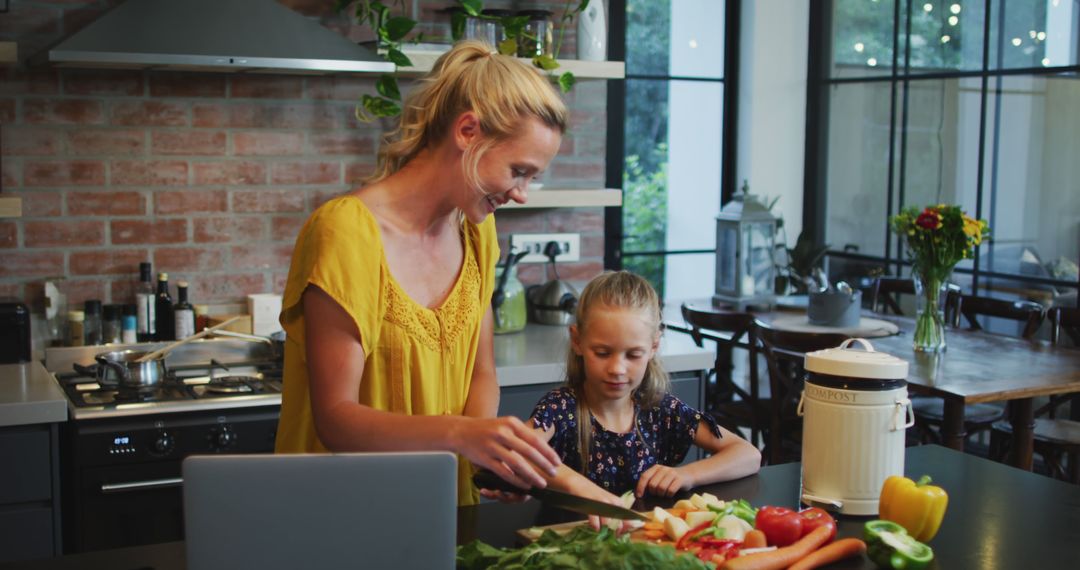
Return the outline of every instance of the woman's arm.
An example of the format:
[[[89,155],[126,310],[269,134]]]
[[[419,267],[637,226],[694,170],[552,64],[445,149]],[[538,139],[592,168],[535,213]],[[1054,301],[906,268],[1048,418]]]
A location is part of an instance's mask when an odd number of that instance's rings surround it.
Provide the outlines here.
[[[381,411],[359,403],[358,396],[364,369],[364,356],[359,333],[351,317],[326,292],[311,284],[302,296],[305,319],[306,354],[312,410],[319,440],[331,451],[381,451],[448,450],[461,454],[474,463],[486,467],[521,488],[547,485],[541,472],[554,473],[559,462],[558,457],[543,440],[516,418],[468,418],[461,416],[412,416]]]
[[[646,491],[665,496],[673,496],[677,491],[712,483],[736,479],[758,472],[760,468],[761,455],[757,448],[736,434],[719,426],[721,437],[717,438],[706,421],[701,420],[696,431],[694,443],[711,455],[704,459],[677,467],[655,465],[646,471],[639,480],[636,492],[637,496],[643,496]]]

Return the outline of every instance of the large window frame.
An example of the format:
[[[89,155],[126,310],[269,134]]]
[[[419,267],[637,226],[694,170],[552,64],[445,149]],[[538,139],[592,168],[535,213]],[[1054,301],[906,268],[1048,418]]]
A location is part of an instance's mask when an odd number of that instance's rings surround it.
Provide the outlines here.
[[[608,88],[607,105],[608,110],[605,184],[610,188],[623,188],[625,162],[626,81],[635,79],[669,81],[707,81],[723,84],[724,95],[722,108],[723,128],[719,165],[721,169],[720,204],[729,201],[736,191],[736,157],[738,102],[740,0],[725,0],[724,51],[724,77],[708,79],[670,75],[636,74],[628,70],[625,79],[611,81]],[[624,236],[622,206],[605,208],[604,268],[614,270],[622,269],[625,257],[648,257],[714,253],[716,248],[624,252],[623,248]],[[626,61],[626,1],[612,1],[609,6],[609,56],[611,60]]]
[[[1066,73],[1080,74],[1080,65],[1040,67],[991,67],[992,17],[984,17],[982,33],[982,65],[978,70],[911,71],[911,41],[901,42],[902,27],[906,22],[909,35],[913,2],[906,2],[907,13],[902,13],[900,0],[894,3],[892,66],[890,74],[870,77],[831,77],[833,0],[823,0],[812,4],[809,25],[807,108],[803,227],[815,243],[826,243],[827,181],[830,100],[829,93],[831,87],[844,84],[889,83],[891,93],[888,174],[886,197],[886,216],[895,215],[898,203],[904,205],[906,145],[909,87],[912,81],[970,78],[980,81],[980,97],[975,216],[981,218],[989,207],[990,189],[994,183],[985,176],[989,152],[999,134],[998,128],[988,133],[988,122],[993,120],[992,112],[1000,112],[1001,82],[996,79],[1008,76],[1051,76]],[[978,247],[971,268],[956,268],[955,272],[971,277],[970,291],[983,294],[980,283],[995,279],[1026,284],[1080,289],[1080,280],[1071,281],[1014,273],[995,272],[985,267]],[[863,254],[831,249],[826,254],[828,258],[881,264],[893,274],[900,275],[910,264],[897,237],[889,231],[886,218],[885,252],[884,256]],[[984,14],[991,14],[993,9],[1003,10],[1002,0],[984,0]],[[995,105],[988,105],[989,96],[994,95]]]

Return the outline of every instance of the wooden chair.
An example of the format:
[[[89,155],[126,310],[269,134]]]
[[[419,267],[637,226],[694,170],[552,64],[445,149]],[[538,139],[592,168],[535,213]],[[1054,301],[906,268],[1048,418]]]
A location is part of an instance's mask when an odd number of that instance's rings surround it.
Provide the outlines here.
[[[1035,410],[1034,443],[1034,452],[1042,457],[1047,474],[1080,485],[1080,396],[1073,394],[1065,396],[1051,396],[1048,403]],[[1075,338],[1080,330],[1080,308],[1058,307],[1048,311],[1051,324],[1051,342],[1057,346],[1063,339],[1062,330]],[[1007,422],[1001,421],[994,424],[991,436],[991,449],[994,457],[1000,459],[1007,456],[1007,447],[1012,434],[1012,425]],[[1070,419],[1056,417],[1060,410],[1067,402],[1070,406]]]
[[[707,309],[684,303],[681,307],[682,316],[690,328],[689,333],[698,346],[703,346],[703,340],[716,342],[716,356],[713,371],[716,383],[708,383],[706,393],[706,409],[723,427],[736,432],[742,428],[750,429],[750,442],[760,448],[768,428],[769,401],[759,395],[756,339],[753,314],[741,312],[730,312]],[[749,351],[749,390],[743,389],[732,379],[733,361],[733,351],[738,345],[743,338]]]
[[[797,415],[796,410],[804,383],[805,373],[803,366],[805,354],[812,351],[836,347],[848,338],[845,334],[800,332],[776,329],[761,321],[756,321],[757,335],[768,364],[770,393],[770,423],[767,442],[763,455],[770,465],[800,460],[801,453],[802,418]]]
[[[977,317],[986,316],[1006,319],[1023,323],[1022,338],[1031,339],[1037,332],[1044,318],[1044,311],[1042,306],[1036,303],[1025,301],[1013,301],[968,295],[959,295],[952,321],[955,327],[961,327],[964,320],[972,330],[983,330]],[[944,406],[942,400],[935,398],[918,398],[913,401],[917,429],[923,443],[940,443],[939,431],[944,417]],[[973,404],[965,406],[965,431],[970,436],[992,429],[996,423],[1001,422],[1005,416],[1004,406],[992,404]]]

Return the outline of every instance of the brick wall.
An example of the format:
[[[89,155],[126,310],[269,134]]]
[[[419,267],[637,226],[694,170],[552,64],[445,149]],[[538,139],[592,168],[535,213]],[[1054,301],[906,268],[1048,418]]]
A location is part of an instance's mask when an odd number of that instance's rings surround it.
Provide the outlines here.
[[[152,261],[155,271],[169,271],[171,281],[188,280],[195,303],[238,303],[246,294],[282,290],[295,235],[310,212],[327,199],[355,186],[373,167],[380,126],[360,123],[354,118],[354,104],[360,94],[373,91],[371,79],[358,76],[317,77],[169,72],[35,69],[0,67],[0,115],[3,193],[23,198],[23,217],[0,219],[0,295],[38,301],[44,279],[63,276],[62,289],[73,304],[93,297],[108,302],[128,302],[139,261]],[[543,182],[549,187],[602,187],[604,173],[606,84],[586,80],[566,97],[573,111],[573,126]],[[10,13],[0,15],[0,40],[18,42],[21,58],[90,22],[118,1],[12,0]],[[602,270],[602,210],[591,208],[499,212],[498,223],[503,241],[510,232],[581,231],[583,259],[559,270],[564,278],[585,280]],[[292,0],[285,3],[354,39],[366,32],[328,10],[329,0]],[[527,283],[544,280],[541,265],[522,267],[521,278]],[[412,2],[425,15],[450,2]]]

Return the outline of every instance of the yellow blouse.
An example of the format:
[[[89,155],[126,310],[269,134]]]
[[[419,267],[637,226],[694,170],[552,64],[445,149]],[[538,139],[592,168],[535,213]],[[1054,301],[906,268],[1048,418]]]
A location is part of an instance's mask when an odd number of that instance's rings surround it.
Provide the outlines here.
[[[314,212],[302,228],[296,242],[284,295],[280,321],[286,333],[283,397],[275,450],[279,453],[327,451],[317,437],[311,408],[305,346],[304,317],[301,297],[308,284],[314,284],[331,296],[355,320],[366,361],[358,395],[359,403],[381,410],[412,415],[462,414],[469,391],[477,353],[481,321],[494,289],[494,269],[499,253],[493,216],[477,226],[465,220],[462,226],[465,256],[454,287],[442,305],[432,310],[413,301],[396,282],[387,267],[377,220],[358,197],[346,195],[328,201]],[[479,500],[471,484],[472,465],[459,456],[459,504],[472,504]]]

